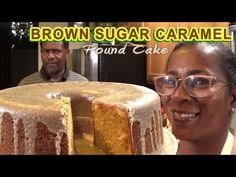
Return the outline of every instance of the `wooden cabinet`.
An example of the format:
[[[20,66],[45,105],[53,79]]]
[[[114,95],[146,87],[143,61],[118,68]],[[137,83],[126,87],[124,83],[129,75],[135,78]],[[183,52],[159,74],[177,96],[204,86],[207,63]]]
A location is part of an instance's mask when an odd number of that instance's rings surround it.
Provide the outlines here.
[[[153,77],[157,74],[166,72],[165,71],[165,65],[170,52],[174,47],[176,44],[177,43],[169,42],[160,42],[158,43],[154,41],[153,36],[151,41],[147,43],[147,48],[154,48],[155,46],[161,49],[163,48],[167,48],[168,50],[169,51],[165,54],[155,54],[157,53],[147,55],[147,79],[149,83],[152,83]],[[150,23],[146,23],[145,26],[149,27],[150,31],[150,34],[153,34],[155,29],[158,27],[168,28],[171,27],[177,27],[178,25],[178,23],[169,23],[157,22],[154,22]]]
[[[147,47],[150,48],[154,48],[155,46],[161,49],[166,47],[169,51],[165,54],[148,54],[147,57],[147,79],[150,84],[154,83],[153,82],[153,77],[158,74],[166,72],[165,71],[166,63],[169,56],[169,55],[177,43],[178,42],[158,42],[154,41],[153,36],[151,41],[147,43]],[[157,27],[169,28],[170,27],[188,27],[186,28],[195,27],[228,27],[229,23],[227,22],[145,22],[144,25],[145,26],[150,28],[152,34]]]
[[[146,22],[118,22],[118,24],[117,22],[118,26],[131,27],[144,27],[145,23]]]

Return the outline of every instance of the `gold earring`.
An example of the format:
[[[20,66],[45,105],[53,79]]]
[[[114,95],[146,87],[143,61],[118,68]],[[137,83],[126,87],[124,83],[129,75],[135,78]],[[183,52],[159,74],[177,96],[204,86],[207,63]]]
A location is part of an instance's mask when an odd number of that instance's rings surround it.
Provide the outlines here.
[[[235,107],[231,108],[231,110],[234,114],[235,111],[235,108],[233,108]]]

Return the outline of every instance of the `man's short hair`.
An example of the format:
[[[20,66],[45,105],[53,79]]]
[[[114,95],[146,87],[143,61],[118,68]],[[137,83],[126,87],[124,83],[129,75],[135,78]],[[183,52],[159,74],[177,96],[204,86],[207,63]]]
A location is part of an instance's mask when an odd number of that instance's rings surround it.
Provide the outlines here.
[[[62,41],[63,43],[64,48],[67,49],[69,48],[69,42],[66,41]],[[40,42],[40,46],[42,49],[42,43],[46,42],[50,42],[48,41],[41,42],[43,41]]]

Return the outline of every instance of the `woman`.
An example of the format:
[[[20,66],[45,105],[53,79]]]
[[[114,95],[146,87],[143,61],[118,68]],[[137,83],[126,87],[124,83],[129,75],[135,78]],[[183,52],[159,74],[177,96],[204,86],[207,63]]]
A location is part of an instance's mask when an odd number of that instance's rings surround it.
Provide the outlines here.
[[[171,123],[173,133],[179,141],[179,146],[177,154],[236,154],[236,141],[234,137],[229,131],[231,119],[236,106],[236,59],[231,50],[226,47],[221,43],[197,42],[193,42],[191,43],[181,43],[176,46],[172,52],[168,60],[166,70],[166,75],[161,75],[154,78],[154,81],[156,90],[161,96],[162,103],[165,111]]]

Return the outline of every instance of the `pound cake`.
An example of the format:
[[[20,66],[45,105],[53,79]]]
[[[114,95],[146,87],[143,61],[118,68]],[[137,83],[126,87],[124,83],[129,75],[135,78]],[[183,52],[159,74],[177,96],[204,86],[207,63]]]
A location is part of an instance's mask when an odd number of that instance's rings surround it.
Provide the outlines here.
[[[14,87],[0,91],[0,154],[80,154],[74,150],[75,146],[74,142],[79,135],[89,135],[91,140],[96,147],[108,154],[162,154],[163,150],[163,136],[162,121],[160,111],[160,99],[156,92],[146,87],[129,84],[105,82],[63,82],[59,83],[45,83]]]

